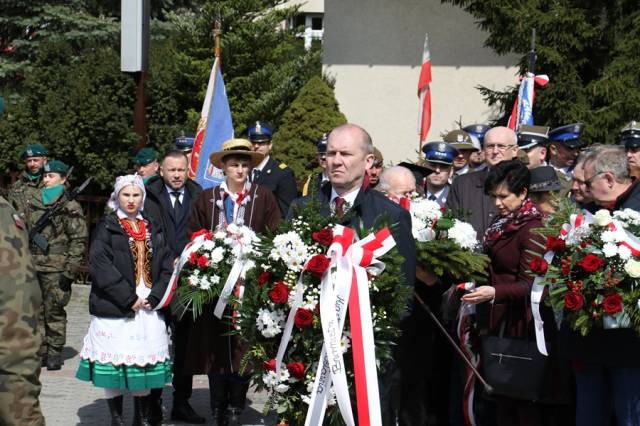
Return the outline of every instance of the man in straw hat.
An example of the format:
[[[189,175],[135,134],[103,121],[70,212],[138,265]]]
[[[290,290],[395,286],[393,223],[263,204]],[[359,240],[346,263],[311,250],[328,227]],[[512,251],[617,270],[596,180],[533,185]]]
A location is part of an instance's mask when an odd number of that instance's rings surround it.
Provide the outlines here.
[[[189,235],[204,228],[212,231],[230,224],[246,225],[259,235],[267,229],[274,230],[282,219],[277,200],[269,189],[248,181],[251,170],[265,158],[263,154],[253,151],[251,142],[244,139],[232,139],[224,142],[220,151],[214,152],[210,157],[211,163],[224,171],[225,179],[218,187],[204,190],[198,198],[193,208],[189,223]],[[238,374],[243,351],[239,345],[237,336],[228,334],[233,330],[230,322],[216,319],[213,314],[213,305],[205,305],[202,314],[194,322],[190,330],[185,331],[186,347],[184,365],[184,374],[208,374],[211,394],[211,404],[214,417],[219,425],[237,424],[241,412],[244,407],[249,383],[249,379]],[[229,317],[231,313],[228,306],[223,317]]]

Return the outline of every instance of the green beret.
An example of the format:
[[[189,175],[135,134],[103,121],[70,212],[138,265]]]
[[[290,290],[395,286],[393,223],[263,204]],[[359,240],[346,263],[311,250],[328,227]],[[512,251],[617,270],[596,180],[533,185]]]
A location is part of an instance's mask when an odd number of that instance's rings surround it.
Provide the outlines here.
[[[63,162],[59,160],[49,160],[44,166],[44,173],[58,173],[62,175],[66,176],[69,170],[69,166]]]
[[[41,144],[29,144],[25,149],[22,155],[22,159],[25,159],[31,157],[36,157],[47,156],[48,152],[46,148]]]
[[[149,147],[146,147],[139,150],[135,156],[133,160],[136,165],[144,166],[152,162],[157,160],[157,155],[154,149]]]

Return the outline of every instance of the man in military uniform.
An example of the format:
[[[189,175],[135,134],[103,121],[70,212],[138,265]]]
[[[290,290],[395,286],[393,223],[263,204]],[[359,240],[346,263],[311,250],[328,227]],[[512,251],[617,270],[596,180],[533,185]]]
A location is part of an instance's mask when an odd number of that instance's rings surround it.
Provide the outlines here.
[[[547,148],[549,141],[548,137],[549,127],[524,125],[519,128],[518,134],[517,132],[519,152],[526,154],[526,160],[524,161],[530,169],[546,165],[546,159],[548,150]]]
[[[34,197],[41,187],[42,175],[42,170],[47,161],[48,152],[44,146],[40,144],[31,144],[26,147],[22,155],[22,158],[25,164],[25,169],[20,175],[16,181],[9,189],[8,196],[8,200],[18,211],[23,217],[27,208],[28,200]]]
[[[630,175],[636,178],[640,178],[640,127],[636,121],[632,121],[621,130],[619,142],[620,145],[624,146],[629,166]]]
[[[83,261],[87,236],[87,229],[84,215],[79,204],[74,200],[66,202],[62,210],[50,220],[40,234],[48,244],[47,251],[31,241],[29,246],[34,262],[43,297],[43,303],[39,321],[39,327],[44,337],[41,348],[42,363],[49,370],[59,370],[63,364],[61,355],[66,339],[66,313],[64,309],[71,297],[71,285]],[[52,160],[45,165],[43,179],[44,186],[30,201],[25,218],[30,230],[42,215],[55,204],[64,201],[66,178],[69,167],[61,161]]]
[[[159,166],[157,152],[152,148],[146,147],[139,150],[133,159],[135,171],[143,178],[145,184],[149,183],[152,178],[158,175]]]
[[[40,426],[45,424],[38,399],[41,389],[39,378],[40,368],[40,358],[37,353],[42,340],[37,330],[37,319],[42,301],[41,295],[32,261],[28,249],[28,240],[25,224],[5,198],[0,197],[0,423],[4,426],[19,426],[23,425]]]
[[[297,186],[293,172],[287,165],[276,160],[271,157],[273,131],[271,127],[258,121],[254,125],[249,128],[248,137],[253,146],[253,150],[264,155],[264,160],[251,171],[250,182],[264,186],[273,192],[278,202],[283,218],[287,213],[292,200],[297,196]]]
[[[371,167],[367,171],[368,183],[371,188],[375,188],[378,184],[380,179],[381,174],[384,169],[384,159],[382,154],[380,150],[374,147],[374,161]]]
[[[457,150],[458,154],[453,162],[453,178],[468,173],[469,171],[473,171],[469,163],[469,159],[472,153],[480,150],[479,141],[477,146],[476,146],[468,133],[462,130],[455,130],[450,132],[444,137],[444,141],[448,143]]]
[[[574,165],[580,151],[584,146],[580,138],[585,125],[581,123],[575,123],[552,129],[549,133],[550,144],[549,147],[549,164],[564,174],[570,179]]]
[[[434,171],[426,178],[425,197],[430,200],[436,201],[444,208],[450,187],[449,180],[452,173],[454,159],[458,156],[458,151],[452,146],[445,142],[431,142],[424,145],[422,149],[428,165]]]
[[[490,128],[488,125],[482,124],[472,124],[462,128],[463,131],[467,132],[474,142],[474,147],[477,140],[478,151],[473,151],[469,158],[469,166],[475,171],[482,170],[488,166],[485,161],[484,150],[483,152],[484,137],[486,133]]]
[[[175,139],[175,149],[183,152],[186,156],[189,164],[191,163],[191,156],[195,139],[194,137],[187,137],[183,132],[180,136]]]
[[[302,196],[310,195],[311,192],[315,191],[315,192],[319,191],[323,184],[329,181],[329,177],[326,173],[326,156],[327,140],[328,136],[325,132],[316,145],[317,151],[317,160],[321,171],[312,173],[308,176],[302,190]]]

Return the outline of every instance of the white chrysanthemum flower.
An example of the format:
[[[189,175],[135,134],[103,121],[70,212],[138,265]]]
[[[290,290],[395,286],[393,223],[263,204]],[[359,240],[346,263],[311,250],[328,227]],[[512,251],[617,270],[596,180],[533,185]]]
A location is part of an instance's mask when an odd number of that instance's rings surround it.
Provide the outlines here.
[[[618,253],[618,247],[613,243],[605,243],[602,248],[603,253],[605,257],[609,258],[617,255]]]
[[[215,267],[215,265],[222,261],[224,259],[225,255],[225,249],[222,247],[218,246],[210,252],[209,259],[209,266]]]
[[[269,257],[274,260],[282,260],[291,271],[300,272],[310,256],[310,249],[302,240],[298,234],[294,232],[289,232],[287,233],[276,236],[273,241],[274,247],[271,251]]]
[[[614,243],[616,240],[615,232],[608,230],[601,232],[601,239],[603,243]]]
[[[276,310],[272,311],[263,308],[258,311],[258,315],[256,320],[256,324],[258,329],[264,337],[271,338],[281,333],[285,323],[285,316],[283,310]]]
[[[214,233],[213,238],[219,240],[223,240],[227,237],[227,233],[223,231],[219,230]]]
[[[632,256],[632,252],[627,246],[621,245],[617,247],[618,252],[618,256],[623,260],[627,260],[631,258]]]
[[[205,240],[202,245],[202,248],[207,251],[210,251],[216,248],[216,244],[211,240]]]
[[[454,240],[461,248],[471,250],[475,249],[478,245],[477,234],[471,224],[455,219],[451,228],[447,232],[448,238]]]

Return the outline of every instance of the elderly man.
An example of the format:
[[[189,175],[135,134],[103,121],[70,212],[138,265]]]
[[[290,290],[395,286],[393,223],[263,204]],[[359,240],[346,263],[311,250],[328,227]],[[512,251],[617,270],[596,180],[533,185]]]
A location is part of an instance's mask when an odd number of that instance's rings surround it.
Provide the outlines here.
[[[467,215],[467,219],[481,237],[497,213],[495,204],[489,196],[484,194],[484,182],[488,173],[488,169],[461,175],[454,180],[445,206],[455,212],[461,211]],[[495,127],[486,132],[483,149],[485,156],[485,161],[490,169],[500,162],[516,158],[518,151],[517,138],[514,131],[506,127]]]
[[[605,330],[593,330],[587,337],[581,337],[571,331],[563,324],[564,339],[560,340],[561,345],[560,349],[581,368],[576,369],[576,424],[609,424],[613,410],[619,424],[629,425],[636,424],[640,416],[640,368],[638,362],[640,358],[640,339],[631,328],[624,328]],[[599,146],[592,149],[586,156],[584,163],[584,184],[597,205],[612,211],[628,208],[640,211],[640,187],[637,180],[632,180],[629,175],[627,160],[623,146]]]
[[[403,271],[406,285],[413,287],[415,276],[416,257],[414,240],[411,233],[411,219],[408,212],[388,199],[380,192],[364,186],[366,172],[374,162],[373,147],[369,134],[362,128],[353,124],[345,124],[336,128],[329,134],[327,150],[327,172],[329,176],[330,185],[326,185],[316,195],[297,199],[292,203],[288,217],[292,218],[299,205],[307,203],[313,198],[320,200],[320,213],[325,216],[333,214],[339,216],[350,211],[354,213],[343,224],[355,228],[375,228],[385,224],[396,224],[392,231],[400,254],[404,257]],[[395,425],[395,408],[390,394],[395,387],[393,376],[397,366],[390,364],[386,370],[380,384],[383,425]],[[395,357],[403,359],[406,347],[400,343]]]
[[[584,181],[584,162],[590,150],[581,153],[577,159],[573,170],[570,195],[577,205],[593,213],[599,208],[593,202],[593,201]]]
[[[376,188],[377,190],[386,194],[389,199],[399,204],[404,208],[408,208],[408,201],[413,193],[416,191],[416,180],[414,174],[407,168],[400,166],[394,166],[384,170],[380,176],[379,184]]]

